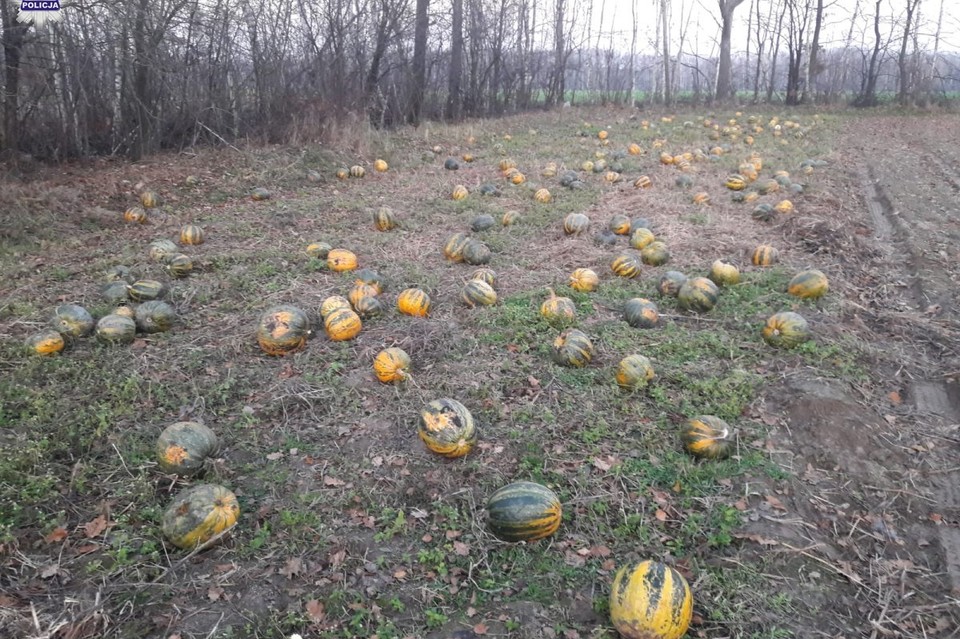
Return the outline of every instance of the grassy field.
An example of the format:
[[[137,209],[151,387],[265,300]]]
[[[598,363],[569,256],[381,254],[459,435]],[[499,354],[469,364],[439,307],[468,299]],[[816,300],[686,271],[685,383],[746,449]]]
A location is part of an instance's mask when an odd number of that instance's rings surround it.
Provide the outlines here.
[[[565,110],[453,127],[430,125],[386,135],[362,130],[340,148],[270,148],[158,157],[134,166],[117,161],[52,169],[5,190],[0,260],[7,277],[0,306],[0,509],[0,558],[3,562],[0,626],[13,636],[114,637],[449,637],[455,631],[510,637],[614,637],[606,604],[615,568],[646,557],[669,563],[687,577],[696,598],[690,636],[773,638],[856,631],[857,584],[823,565],[841,560],[814,552],[818,535],[844,536],[805,516],[811,469],[821,468],[812,456],[785,459],[778,399],[791,392],[788,380],[808,377],[883,398],[877,376],[891,363],[862,332],[849,329],[850,270],[817,237],[815,224],[852,202],[835,167],[844,117],[765,112],[692,114],[646,124],[627,111]],[[104,272],[120,263],[168,284],[179,319],[170,333],[140,336],[128,347],[78,339],[57,357],[26,353],[22,342],[63,302],[81,303],[97,318],[114,308],[99,294]],[[384,278],[387,310],[350,342],[330,342],[317,315],[320,302],[354,283],[303,251],[314,240],[349,249]],[[226,539],[199,554],[180,551],[164,540],[158,523],[175,493],[201,481],[222,484],[237,493],[243,514]],[[530,544],[500,543],[485,528],[485,501],[496,488],[522,478],[551,486],[564,504],[563,524],[553,538]],[[472,267],[444,260],[442,243],[482,212],[499,219],[506,209],[520,212],[520,224],[474,234],[491,248],[499,298],[495,307],[467,309],[458,298]],[[223,450],[201,480],[177,479],[157,471],[154,446],[161,429],[182,419],[202,421],[218,433]],[[461,400],[479,423],[480,443],[467,457],[450,461],[428,452],[415,433],[420,407],[442,396]],[[734,203],[722,180],[754,151],[763,158],[762,178],[784,169],[805,187],[802,194],[761,196],[770,205],[790,196],[797,210],[766,224],[750,218],[754,204]],[[625,237],[606,247],[593,237],[617,213],[646,218],[671,251],[671,261],[628,281],[609,272],[612,258],[630,249]],[[721,289],[718,307],[701,316],[656,293],[656,281],[666,269],[703,276],[718,257],[740,265],[742,283]],[[548,286],[571,299],[597,353],[586,368],[563,368],[550,361],[551,346],[560,329],[538,315]],[[253,336],[260,313],[284,302],[308,312],[315,332],[304,350],[280,359],[262,354]],[[697,461],[678,442],[681,422],[696,415],[720,416],[737,430],[735,455],[724,461]],[[199,266],[188,278],[172,281],[147,254],[152,239],[174,238],[188,221],[203,226],[208,240],[185,250]],[[812,325],[815,339],[792,351],[772,349],[759,336],[766,317],[782,310],[799,311]],[[412,379],[396,387],[377,383],[370,366],[378,350],[401,346],[413,359]],[[635,352],[651,358],[658,377],[645,391],[625,392],[613,380],[618,360]],[[803,268],[821,268],[831,277],[831,294],[816,303],[786,295],[788,279]],[[622,319],[621,304],[634,296],[656,300],[662,324],[651,331],[632,328]],[[434,300],[430,318],[403,317],[393,307],[399,290],[422,287]],[[692,165],[693,189],[676,188],[677,168],[659,163],[661,151],[678,154],[700,148],[710,157]],[[163,198],[146,225],[123,224],[121,214],[148,187]],[[578,167],[599,154],[622,165],[623,182],[611,183]],[[547,161],[577,170],[586,187],[572,191],[540,173]],[[602,280],[596,293],[573,292],[566,279],[577,266],[593,268]],[[760,242],[779,247],[780,265],[754,268],[748,254]],[[389,205],[401,219],[400,230],[377,232],[371,213]],[[528,180],[517,187],[504,180],[496,165],[504,156],[515,159]],[[566,237],[561,220],[572,211],[590,216],[590,232]],[[730,118],[745,126],[762,126],[751,147],[740,135],[720,134]],[[363,179],[336,180],[335,169],[356,164],[368,166]],[[476,160],[444,171],[443,160],[470,152]],[[771,116],[800,124],[775,138]],[[271,189],[272,199],[256,203],[247,196],[254,186]],[[544,186],[554,195],[550,204],[535,203],[532,192]],[[921,582],[919,599],[939,600],[932,582]],[[799,168],[807,158],[827,163],[807,176]],[[449,198],[456,183],[472,191],[463,202]],[[940,611],[915,613],[932,630]],[[498,198],[478,195],[485,182],[498,186]],[[640,174],[651,176],[652,189],[632,187]],[[784,521],[796,524],[800,540],[782,533]],[[710,194],[709,206],[690,202],[698,190]],[[386,174],[371,170],[378,156],[390,163]],[[629,142],[643,146],[644,155],[625,154]],[[716,140],[704,117],[720,121]]]

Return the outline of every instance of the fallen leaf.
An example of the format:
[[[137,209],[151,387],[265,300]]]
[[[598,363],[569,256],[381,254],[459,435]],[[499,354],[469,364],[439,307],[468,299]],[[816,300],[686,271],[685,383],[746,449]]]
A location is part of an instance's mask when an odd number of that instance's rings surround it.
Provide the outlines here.
[[[733,504],[737,510],[742,512],[748,510],[748,505],[745,499],[741,498]]]
[[[45,537],[45,543],[56,543],[61,541],[66,538],[68,534],[65,528],[61,527],[57,527],[52,531]]]
[[[402,569],[398,569],[393,573],[393,577],[399,581],[404,581],[407,576],[407,571]]]
[[[73,549],[74,555],[81,555],[88,554],[97,550],[101,547],[95,544],[84,544]]]
[[[345,485],[345,481],[329,476],[324,476],[323,480],[323,484],[326,486],[337,487]]]
[[[462,533],[458,530],[448,530],[444,533],[447,540],[452,540],[456,539],[460,537]]]
[[[284,457],[284,453],[280,452],[273,452],[275,453],[270,453],[266,455],[266,459],[270,461],[276,461],[281,459]]]
[[[612,571],[616,566],[616,562],[612,559],[606,559],[601,565],[601,569],[608,571]]]
[[[477,611],[473,606],[467,608],[465,614],[468,618],[472,617],[476,615]]]
[[[487,625],[481,622],[477,624],[473,627],[473,632],[478,635],[483,635],[487,633],[489,629]]]
[[[895,405],[900,405],[902,401],[900,394],[896,391],[891,391],[888,395],[890,402]]]
[[[467,544],[459,541],[455,541],[453,545],[455,554],[461,556],[468,556],[470,553],[470,546]]]
[[[50,564],[43,569],[40,574],[42,579],[48,579],[60,573],[60,568],[59,564]]]
[[[657,509],[656,514],[655,512],[655,517],[658,521],[665,522],[668,518],[668,516],[666,512],[661,509]]]
[[[374,467],[378,467],[382,466],[383,462],[383,457],[381,456],[376,456],[371,459],[371,462]]]
[[[294,576],[299,575],[302,570],[302,562],[300,558],[291,558],[286,563],[283,569],[282,568],[278,573],[284,576],[291,580]]]
[[[313,599],[308,601],[305,606],[305,609],[308,615],[315,623],[319,623],[325,619],[325,609],[324,604],[317,600]]]
[[[218,601],[223,596],[224,592],[223,588],[215,586],[211,586],[208,590],[207,597],[212,602]]]
[[[328,560],[331,566],[332,567],[336,567],[342,564],[347,554],[345,549],[341,549],[332,553],[328,556]]]
[[[772,495],[767,495],[766,498],[767,503],[774,509],[779,510],[786,512],[788,510],[781,501],[776,497]]]
[[[106,530],[107,526],[106,518],[102,515],[101,515],[88,522],[83,525],[84,532],[87,538],[94,538],[100,535]]]

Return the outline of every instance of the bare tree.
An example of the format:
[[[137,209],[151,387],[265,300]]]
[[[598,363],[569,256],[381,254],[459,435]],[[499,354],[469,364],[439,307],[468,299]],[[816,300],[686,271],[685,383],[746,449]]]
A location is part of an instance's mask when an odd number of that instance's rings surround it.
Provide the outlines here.
[[[814,29],[810,45],[810,52],[808,58],[802,95],[800,100],[802,104],[811,102],[814,91],[813,83],[816,76],[820,73],[821,69],[819,65],[819,44],[823,20],[824,8],[824,0],[816,0],[816,7],[814,17]]]
[[[733,96],[733,91],[731,77],[731,39],[734,11],[745,0],[717,0],[721,17],[721,33],[716,92],[715,96],[717,101],[722,102],[730,100]]]
[[[670,6],[670,0],[660,0],[660,18],[662,30],[662,49],[663,65],[662,69],[663,73],[663,98],[664,104],[668,105],[672,104],[673,98],[671,84],[672,77],[670,65],[671,65],[669,41],[670,42],[669,24]]]
[[[3,107],[4,111],[3,126],[3,146],[15,160],[20,146],[19,96],[20,92],[20,75],[22,54],[27,32],[30,25],[16,21],[14,6],[9,2],[0,2],[0,20],[2,18],[4,62],[4,89]]]
[[[920,4],[920,0],[905,0],[906,4],[903,31],[900,50],[898,56],[898,68],[899,72],[898,81],[899,86],[898,99],[900,106],[905,107],[909,104],[911,86],[910,69],[908,64],[907,53],[908,44],[914,22],[914,14],[918,9]]]
[[[862,88],[860,93],[854,102],[854,106],[861,107],[867,107],[876,106],[878,102],[876,94],[877,83],[880,69],[880,56],[882,45],[882,41],[880,28],[882,0],[876,0],[873,23],[874,37],[874,44],[866,73],[863,79]]]
[[[429,25],[429,8],[430,0],[417,0],[416,6],[414,48],[412,67],[413,80],[412,87],[412,97],[408,120],[412,124],[419,125],[422,114],[422,109],[426,87],[426,63],[427,41]]]

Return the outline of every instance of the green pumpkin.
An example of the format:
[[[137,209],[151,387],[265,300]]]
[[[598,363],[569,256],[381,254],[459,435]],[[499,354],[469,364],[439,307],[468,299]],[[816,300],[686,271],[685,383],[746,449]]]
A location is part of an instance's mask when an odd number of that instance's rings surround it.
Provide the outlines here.
[[[677,297],[679,293],[680,289],[687,280],[687,276],[680,272],[676,271],[668,271],[660,277],[657,285],[657,289],[660,294],[665,297]]]
[[[129,267],[123,265],[120,265],[109,268],[104,274],[104,282],[108,283],[113,282],[124,282],[128,284],[132,283],[138,279],[137,273]]]
[[[686,450],[693,456],[706,459],[720,459],[728,457],[734,450],[734,433],[727,423],[721,419],[713,416],[699,416],[686,421],[681,430],[681,440]]]
[[[660,266],[667,263],[670,258],[670,253],[665,243],[658,241],[653,241],[641,250],[641,261],[645,264],[652,266]]]
[[[475,217],[471,223],[471,230],[477,232],[485,231],[491,229],[495,224],[494,218],[488,214],[483,214]]]
[[[659,325],[659,316],[656,304],[647,299],[641,298],[634,298],[627,301],[624,305],[623,313],[625,319],[629,325],[635,328],[654,328]]]
[[[117,304],[125,302],[129,300],[128,293],[129,284],[123,281],[115,281],[106,284],[100,288],[102,296],[110,303]]]
[[[548,488],[537,483],[526,481],[519,481],[500,488],[490,496],[486,507],[488,528],[498,538],[506,542],[533,541],[547,537],[555,533],[562,520],[562,506],[556,494]]]
[[[776,215],[776,212],[770,204],[766,203],[761,203],[755,207],[751,214],[751,216],[754,220],[762,222],[769,222],[775,219]]]
[[[633,354],[622,359],[618,366],[616,374],[616,380],[619,386],[625,389],[632,390],[638,390],[646,387],[655,377],[655,372],[649,359],[643,355]]]
[[[151,333],[165,332],[171,329],[176,317],[176,313],[172,306],[163,301],[157,300],[153,300],[144,303],[138,306],[135,311],[135,322],[139,331],[150,334]]]
[[[94,331],[95,321],[88,311],[79,305],[71,304],[64,304],[57,307],[51,320],[51,327],[59,333],[68,338],[78,338],[88,336]],[[126,285],[121,282],[119,284],[126,290]]]
[[[442,456],[453,458],[465,456],[473,447],[477,440],[477,432],[474,420],[469,410],[459,401],[447,397],[429,402],[421,411],[418,430],[418,434],[428,449]]]
[[[383,311],[383,305],[378,297],[369,295],[358,298],[352,306],[358,316],[362,319],[367,319],[381,315]]]
[[[443,251],[447,259],[456,262],[464,262],[463,252],[470,239],[465,233],[456,233],[447,240],[444,246]]]
[[[170,256],[180,253],[180,249],[173,241],[165,239],[161,239],[151,242],[149,249],[150,258],[157,262],[163,262]]]
[[[188,489],[178,494],[163,515],[161,529],[165,537],[177,547],[187,550],[192,550],[202,546],[232,527],[239,519],[240,509],[236,497],[231,491],[219,485],[203,484]]]
[[[161,433],[156,444],[156,454],[158,465],[163,472],[188,477],[197,475],[203,470],[206,460],[219,452],[219,441],[214,432],[205,425],[195,422],[186,421],[173,423]]]
[[[162,298],[166,294],[167,290],[165,285],[159,281],[143,279],[135,282],[127,288],[127,294],[130,299],[137,302],[143,302]]]
[[[594,349],[592,343],[585,333],[577,329],[569,328],[562,332],[554,341],[552,353],[553,360],[559,365],[573,367],[583,367],[592,360]]]
[[[698,277],[687,280],[680,288],[678,292],[678,300],[680,307],[686,310],[701,313],[709,311],[716,305],[718,297],[719,291],[715,283],[707,278],[702,277]]]
[[[133,342],[136,336],[136,324],[134,320],[129,318],[114,314],[110,314],[102,318],[97,322],[96,329],[96,334],[99,339],[107,343],[122,344],[128,344]]]
[[[165,268],[170,275],[177,278],[186,277],[193,269],[193,263],[192,258],[184,254],[177,254],[168,258]]]
[[[589,228],[590,222],[589,217],[581,213],[569,213],[564,219],[563,226],[564,232],[568,235],[578,235],[584,232]]]
[[[491,252],[487,245],[477,240],[469,239],[463,249],[463,261],[468,264],[473,265],[480,265],[488,263],[491,258]]]
[[[461,292],[461,300],[468,306],[472,308],[478,305],[485,306],[495,305],[497,301],[497,295],[491,285],[482,280],[476,279],[471,279],[466,282]]]
[[[807,341],[811,334],[807,321],[800,314],[793,312],[781,312],[773,315],[768,319],[762,330],[763,339],[772,346],[784,348],[793,348]]]

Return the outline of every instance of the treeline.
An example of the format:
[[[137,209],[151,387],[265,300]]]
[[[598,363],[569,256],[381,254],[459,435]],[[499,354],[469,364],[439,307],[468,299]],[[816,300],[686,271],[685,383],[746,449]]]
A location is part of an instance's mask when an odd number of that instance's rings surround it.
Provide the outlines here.
[[[705,102],[720,99],[800,102],[849,100],[868,106],[886,91],[904,102],[931,102],[960,89],[960,58],[939,52],[940,20],[924,18],[926,27],[936,28],[937,39],[918,40],[921,0],[905,0],[907,10],[885,16],[880,1],[866,1],[842,46],[825,47],[818,42],[824,0],[719,0],[721,23],[727,24],[740,4],[749,37],[731,52],[729,29],[703,35],[690,26],[690,12],[668,0],[633,2],[628,20],[607,10],[605,0],[80,0],[64,6],[62,22],[40,28],[16,22],[16,4],[0,1],[4,71],[2,76],[3,122],[0,150],[15,158],[20,152],[46,159],[122,153],[134,158],[162,149],[244,140],[291,143],[321,140],[346,119],[360,114],[378,128],[418,122],[423,118],[454,120],[558,105],[572,100],[630,103],[639,97],[669,105],[681,97]]]

